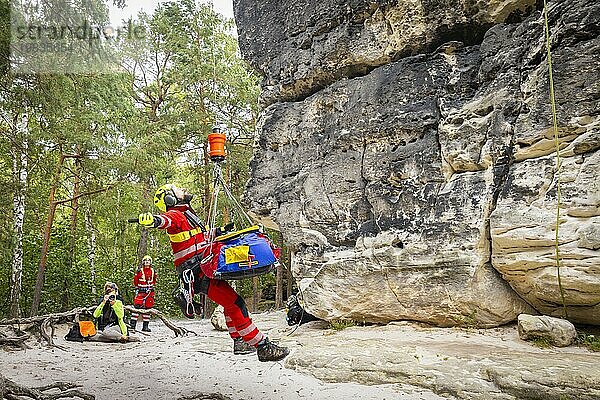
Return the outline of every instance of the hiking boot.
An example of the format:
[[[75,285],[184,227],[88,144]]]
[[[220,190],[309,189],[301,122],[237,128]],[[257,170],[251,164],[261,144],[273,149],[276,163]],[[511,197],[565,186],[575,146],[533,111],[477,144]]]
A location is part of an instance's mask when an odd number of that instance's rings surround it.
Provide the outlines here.
[[[253,353],[257,351],[255,346],[250,345],[243,340],[244,339],[240,337],[238,338],[233,339],[234,343],[233,352],[236,355],[241,355]]]
[[[131,319],[129,325],[129,329],[134,332],[136,331],[136,329],[137,319]]]
[[[143,325],[142,330],[144,332],[151,332],[151,331],[149,327],[149,321],[143,321]]]
[[[174,301],[180,308],[185,317],[189,318],[190,319],[195,319],[194,310],[190,310],[193,312],[189,313],[188,312],[188,304],[186,299],[183,293],[182,292],[178,292],[177,294],[173,296]]]
[[[259,342],[257,349],[258,359],[263,362],[270,361],[277,361],[281,360],[286,357],[289,353],[289,349],[285,347],[281,347],[276,345],[269,341],[269,339],[265,337],[264,339]]]

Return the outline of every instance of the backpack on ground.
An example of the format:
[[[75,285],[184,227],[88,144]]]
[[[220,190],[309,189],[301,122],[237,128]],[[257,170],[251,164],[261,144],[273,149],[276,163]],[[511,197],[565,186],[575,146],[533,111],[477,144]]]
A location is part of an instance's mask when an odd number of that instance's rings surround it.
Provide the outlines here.
[[[83,338],[88,338],[94,336],[96,333],[96,329],[95,325],[93,321],[79,321],[79,329],[80,333]]]
[[[82,336],[80,332],[79,325],[76,323],[71,326],[71,327],[64,339],[68,341],[84,342],[84,337]]]
[[[299,302],[295,295],[291,295],[288,299],[286,305],[286,320],[289,326],[299,324],[300,325],[312,321],[318,320],[320,319],[311,314],[305,311]]]

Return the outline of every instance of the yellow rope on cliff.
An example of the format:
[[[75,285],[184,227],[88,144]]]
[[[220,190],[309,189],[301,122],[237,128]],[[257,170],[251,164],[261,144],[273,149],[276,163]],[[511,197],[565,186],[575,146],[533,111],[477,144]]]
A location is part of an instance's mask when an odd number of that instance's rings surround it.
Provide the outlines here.
[[[544,10],[545,30],[547,53],[547,59],[549,74],[550,100],[552,113],[556,158],[556,176],[557,198],[557,203],[555,229],[555,254],[557,270],[557,276],[564,312],[564,317],[568,318],[564,292],[561,279],[560,268],[559,232],[560,218],[561,196],[560,186],[561,182],[560,177],[561,162],[560,153],[560,147],[557,123],[557,116],[554,92],[553,71],[551,53],[551,45],[549,29],[547,5],[547,1],[544,0]]]

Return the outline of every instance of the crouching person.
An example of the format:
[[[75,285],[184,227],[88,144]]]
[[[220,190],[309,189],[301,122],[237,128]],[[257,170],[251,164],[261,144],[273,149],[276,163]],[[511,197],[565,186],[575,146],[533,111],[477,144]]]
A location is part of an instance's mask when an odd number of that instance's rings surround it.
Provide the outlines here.
[[[104,287],[104,295],[97,307],[93,313],[93,317],[95,318],[97,331],[96,335],[92,336],[89,340],[96,341],[109,342],[128,341],[128,334],[127,327],[124,321],[124,311],[123,298],[119,295],[117,285],[111,282],[107,282]]]

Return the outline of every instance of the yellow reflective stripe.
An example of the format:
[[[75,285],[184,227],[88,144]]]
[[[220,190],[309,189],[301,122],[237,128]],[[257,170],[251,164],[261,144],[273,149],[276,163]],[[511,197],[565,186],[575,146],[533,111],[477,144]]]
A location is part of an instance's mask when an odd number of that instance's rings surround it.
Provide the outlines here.
[[[202,232],[202,228],[196,228],[192,230],[180,232],[176,234],[169,234],[170,241],[176,243],[184,242],[200,232]]]
[[[240,230],[223,235],[219,236],[215,238],[215,241],[223,241],[240,235],[246,233],[259,231],[260,230],[260,226],[256,225]]]

